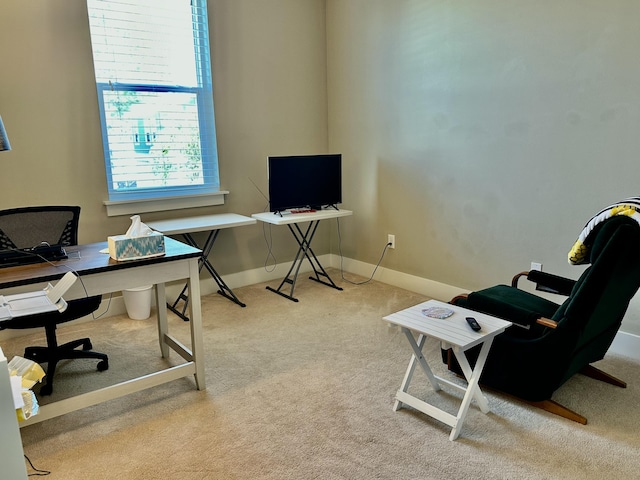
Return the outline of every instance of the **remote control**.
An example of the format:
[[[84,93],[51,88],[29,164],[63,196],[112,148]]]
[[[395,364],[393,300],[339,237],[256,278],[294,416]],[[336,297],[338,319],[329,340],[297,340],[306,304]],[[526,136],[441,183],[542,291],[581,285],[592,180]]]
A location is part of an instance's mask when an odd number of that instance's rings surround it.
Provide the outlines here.
[[[477,331],[481,330],[481,327],[474,317],[466,317],[466,320],[472,330]]]

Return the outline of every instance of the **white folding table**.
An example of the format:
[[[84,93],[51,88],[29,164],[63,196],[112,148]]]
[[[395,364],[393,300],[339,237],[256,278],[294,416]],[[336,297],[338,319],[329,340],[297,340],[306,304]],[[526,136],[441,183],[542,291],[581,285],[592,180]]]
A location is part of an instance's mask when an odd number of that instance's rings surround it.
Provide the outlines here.
[[[338,290],[343,290],[334,283],[322,266],[311,248],[312,241],[320,221],[324,220],[352,215],[352,211],[331,208],[301,213],[291,213],[265,212],[253,214],[252,217],[263,222],[275,225],[286,225],[297,242],[299,247],[293,262],[287,274],[280,284],[277,289],[267,286],[267,289],[298,303],[298,298],[293,297],[294,290],[299,270],[305,258],[309,261],[314,273],[310,279]],[[306,222],[310,223],[304,232],[298,224]],[[290,284],[290,290],[288,294],[282,291],[285,284]]]
[[[388,322],[400,326],[412,349],[413,353],[400,388],[397,393],[393,408],[395,412],[406,404],[452,427],[450,440],[455,440],[459,435],[473,397],[484,414],[489,412],[488,401],[481,391],[479,382],[493,339],[511,325],[511,322],[460,307],[433,300],[430,300],[382,318]],[[440,392],[443,383],[465,394],[457,414],[453,415],[407,393],[417,364],[421,366],[434,390]],[[451,347],[468,383],[466,388],[441,377],[434,375],[421,351],[428,336],[441,341],[443,348]],[[422,311],[431,307],[447,308],[453,311],[453,315],[443,319],[427,317]],[[472,370],[464,352],[480,343],[482,345],[478,359]],[[481,326],[481,330],[476,332],[471,329],[465,320],[467,316],[474,317]],[[418,334],[418,340],[414,336],[414,332]]]
[[[245,306],[227,285],[208,259],[210,253],[221,229],[255,224],[256,220],[252,218],[233,213],[224,213],[149,222],[146,224],[151,228],[166,235],[175,235],[180,234],[189,245],[202,250],[202,254],[199,263],[199,269],[206,268],[219,287],[218,293],[244,308]],[[173,304],[167,303],[167,307],[178,316],[187,321],[186,309],[188,304],[187,285],[185,285]],[[191,234],[205,231],[210,232],[201,248]],[[183,307],[180,311],[177,306],[180,301],[184,301]]]

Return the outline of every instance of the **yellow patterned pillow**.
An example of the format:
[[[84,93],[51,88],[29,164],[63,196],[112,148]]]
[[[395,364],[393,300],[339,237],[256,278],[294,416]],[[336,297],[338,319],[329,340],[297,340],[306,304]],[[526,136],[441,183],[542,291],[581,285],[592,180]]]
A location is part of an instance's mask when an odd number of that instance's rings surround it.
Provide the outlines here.
[[[596,226],[609,218],[619,215],[625,215],[635,219],[640,225],[640,197],[632,197],[623,201],[610,206],[596,214],[585,226],[568,254],[568,260],[570,264],[577,265],[588,263],[588,258],[589,248],[587,245],[587,238]]]

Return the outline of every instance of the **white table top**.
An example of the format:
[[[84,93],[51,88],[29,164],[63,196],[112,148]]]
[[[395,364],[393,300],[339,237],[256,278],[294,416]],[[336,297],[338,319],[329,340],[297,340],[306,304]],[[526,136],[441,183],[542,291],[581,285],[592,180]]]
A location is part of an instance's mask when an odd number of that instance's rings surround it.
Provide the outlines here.
[[[382,318],[384,320],[427,336],[439,339],[447,343],[460,347],[465,350],[503,332],[507,328],[512,325],[510,322],[485,314],[435,300],[430,300]],[[431,318],[422,313],[422,310],[431,307],[438,307],[447,308],[454,311],[453,315],[444,319]],[[481,326],[481,330],[476,332],[471,329],[464,318],[468,316],[474,317]]]
[[[283,213],[281,217],[278,213],[268,212],[257,213],[252,215],[253,218],[264,222],[276,225],[283,225],[287,224],[307,222],[340,217],[349,216],[353,214],[353,212],[348,210],[324,209],[313,212],[299,213]]]
[[[164,234],[176,234],[214,230],[256,224],[256,219],[233,213],[222,213],[220,214],[214,214],[149,222],[145,222],[150,228]]]

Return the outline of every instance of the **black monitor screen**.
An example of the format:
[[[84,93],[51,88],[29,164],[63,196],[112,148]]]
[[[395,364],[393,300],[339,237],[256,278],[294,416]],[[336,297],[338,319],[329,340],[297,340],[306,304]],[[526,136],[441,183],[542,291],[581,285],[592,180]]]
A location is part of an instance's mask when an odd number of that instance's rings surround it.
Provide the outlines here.
[[[327,206],[335,206],[342,201],[341,166],[341,154],[327,154],[323,155],[283,156],[268,157],[268,176],[270,211],[276,212],[294,208],[310,208],[317,209]]]

